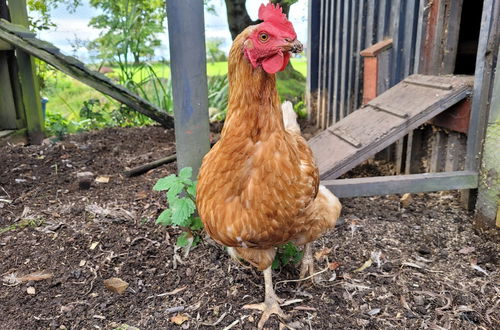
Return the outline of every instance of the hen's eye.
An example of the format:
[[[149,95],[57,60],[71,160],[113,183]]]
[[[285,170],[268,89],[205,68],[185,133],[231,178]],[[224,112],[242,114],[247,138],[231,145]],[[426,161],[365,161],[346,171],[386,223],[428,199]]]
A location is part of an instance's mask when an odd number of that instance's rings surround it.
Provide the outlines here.
[[[269,39],[269,35],[266,33],[261,33],[259,36],[259,40],[262,42],[267,42]]]

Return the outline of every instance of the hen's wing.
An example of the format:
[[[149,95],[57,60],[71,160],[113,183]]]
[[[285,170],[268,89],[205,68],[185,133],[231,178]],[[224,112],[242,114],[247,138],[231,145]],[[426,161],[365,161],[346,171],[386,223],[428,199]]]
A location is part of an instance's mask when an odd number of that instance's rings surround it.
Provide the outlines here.
[[[291,239],[298,245],[302,245],[315,240],[330,228],[334,227],[337,220],[340,215],[341,209],[341,205],[337,197],[325,187],[320,184],[317,196],[308,208],[304,216],[304,229]],[[300,146],[304,149],[303,144],[306,142],[300,134],[300,127],[297,121],[297,116],[294,110],[291,102],[287,101],[282,104],[283,121],[286,129],[297,141]],[[310,159],[308,153],[304,159]],[[309,148],[306,149],[310,152]]]

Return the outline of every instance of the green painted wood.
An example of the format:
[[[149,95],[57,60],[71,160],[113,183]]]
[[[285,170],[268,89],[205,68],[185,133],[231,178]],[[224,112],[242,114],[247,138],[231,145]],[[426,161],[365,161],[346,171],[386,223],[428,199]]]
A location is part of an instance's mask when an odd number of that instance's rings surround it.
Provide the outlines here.
[[[457,171],[449,172],[417,174],[360,178],[349,179],[327,180],[320,182],[329,189],[338,197],[353,197],[383,195],[409,193],[414,193],[477,188],[478,184],[478,173],[470,171]]]
[[[0,129],[17,129],[16,116],[16,111],[11,84],[8,65],[7,54],[8,53],[0,51],[0,81],[3,87],[0,90]]]
[[[153,104],[120,85],[116,84],[104,75],[89,69],[83,63],[72,57],[61,54],[57,48],[51,44],[35,38],[24,38],[17,33],[8,22],[0,19],[0,39],[13,44],[18,48],[46,62],[66,74],[101,92],[156,121],[168,129],[174,127],[174,119],[164,111]]]
[[[25,113],[27,130],[30,142],[34,144],[40,144],[44,136],[43,134],[44,124],[40,100],[38,83],[36,78],[34,61],[30,55],[19,48],[16,48],[16,57],[18,65],[18,71],[22,92],[22,97]],[[29,24],[26,5],[26,0],[9,1],[9,8],[12,23],[27,28]]]
[[[478,194],[476,208],[476,222],[490,226],[495,226],[495,220],[499,211],[500,195],[500,151],[499,153],[500,140],[500,62],[497,62],[496,75],[492,93],[493,96],[491,102],[489,115],[486,130],[486,135],[482,155],[482,160]],[[500,227],[500,223],[496,225]]]

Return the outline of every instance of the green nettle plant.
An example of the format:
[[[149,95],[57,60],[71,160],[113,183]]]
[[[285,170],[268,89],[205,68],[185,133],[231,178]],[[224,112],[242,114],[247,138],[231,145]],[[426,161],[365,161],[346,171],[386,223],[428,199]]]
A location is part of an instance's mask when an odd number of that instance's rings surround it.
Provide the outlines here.
[[[197,181],[192,181],[192,168],[186,167],[181,170],[178,175],[172,174],[166,177],[159,179],[152,190],[161,191],[166,191],[166,196],[169,207],[162,212],[157,219],[155,223],[165,226],[178,226],[184,231],[177,239],[176,245],[182,247],[189,249],[200,241],[200,232],[203,227],[201,220],[196,214],[195,198],[196,194],[196,185]]]
[[[203,228],[203,224],[199,216],[197,216],[195,201],[196,199],[196,187],[197,181],[192,181],[192,168],[186,167],[181,170],[178,175],[172,174],[166,177],[159,179],[153,188],[156,191],[166,191],[166,196],[169,206],[157,218],[156,223],[165,226],[176,226],[181,228],[183,232],[177,239],[176,244],[177,246],[186,248],[186,252],[189,252],[190,248],[197,245],[200,240],[200,235]],[[301,260],[303,253],[293,243],[289,242],[279,247],[274,261],[272,265],[273,269],[281,268],[291,263],[296,264]]]

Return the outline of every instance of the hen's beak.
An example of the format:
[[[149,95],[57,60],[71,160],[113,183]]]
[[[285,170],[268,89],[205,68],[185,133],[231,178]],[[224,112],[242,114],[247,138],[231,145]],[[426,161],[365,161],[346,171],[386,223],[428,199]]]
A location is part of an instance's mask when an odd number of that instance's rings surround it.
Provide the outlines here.
[[[285,39],[287,43],[283,46],[284,50],[289,51],[293,53],[301,53],[303,50],[303,46],[301,42],[296,39],[292,41],[290,39],[290,41]]]
[[[294,53],[301,53],[303,50],[303,45],[300,41],[296,40],[292,42],[291,47],[291,52]]]

